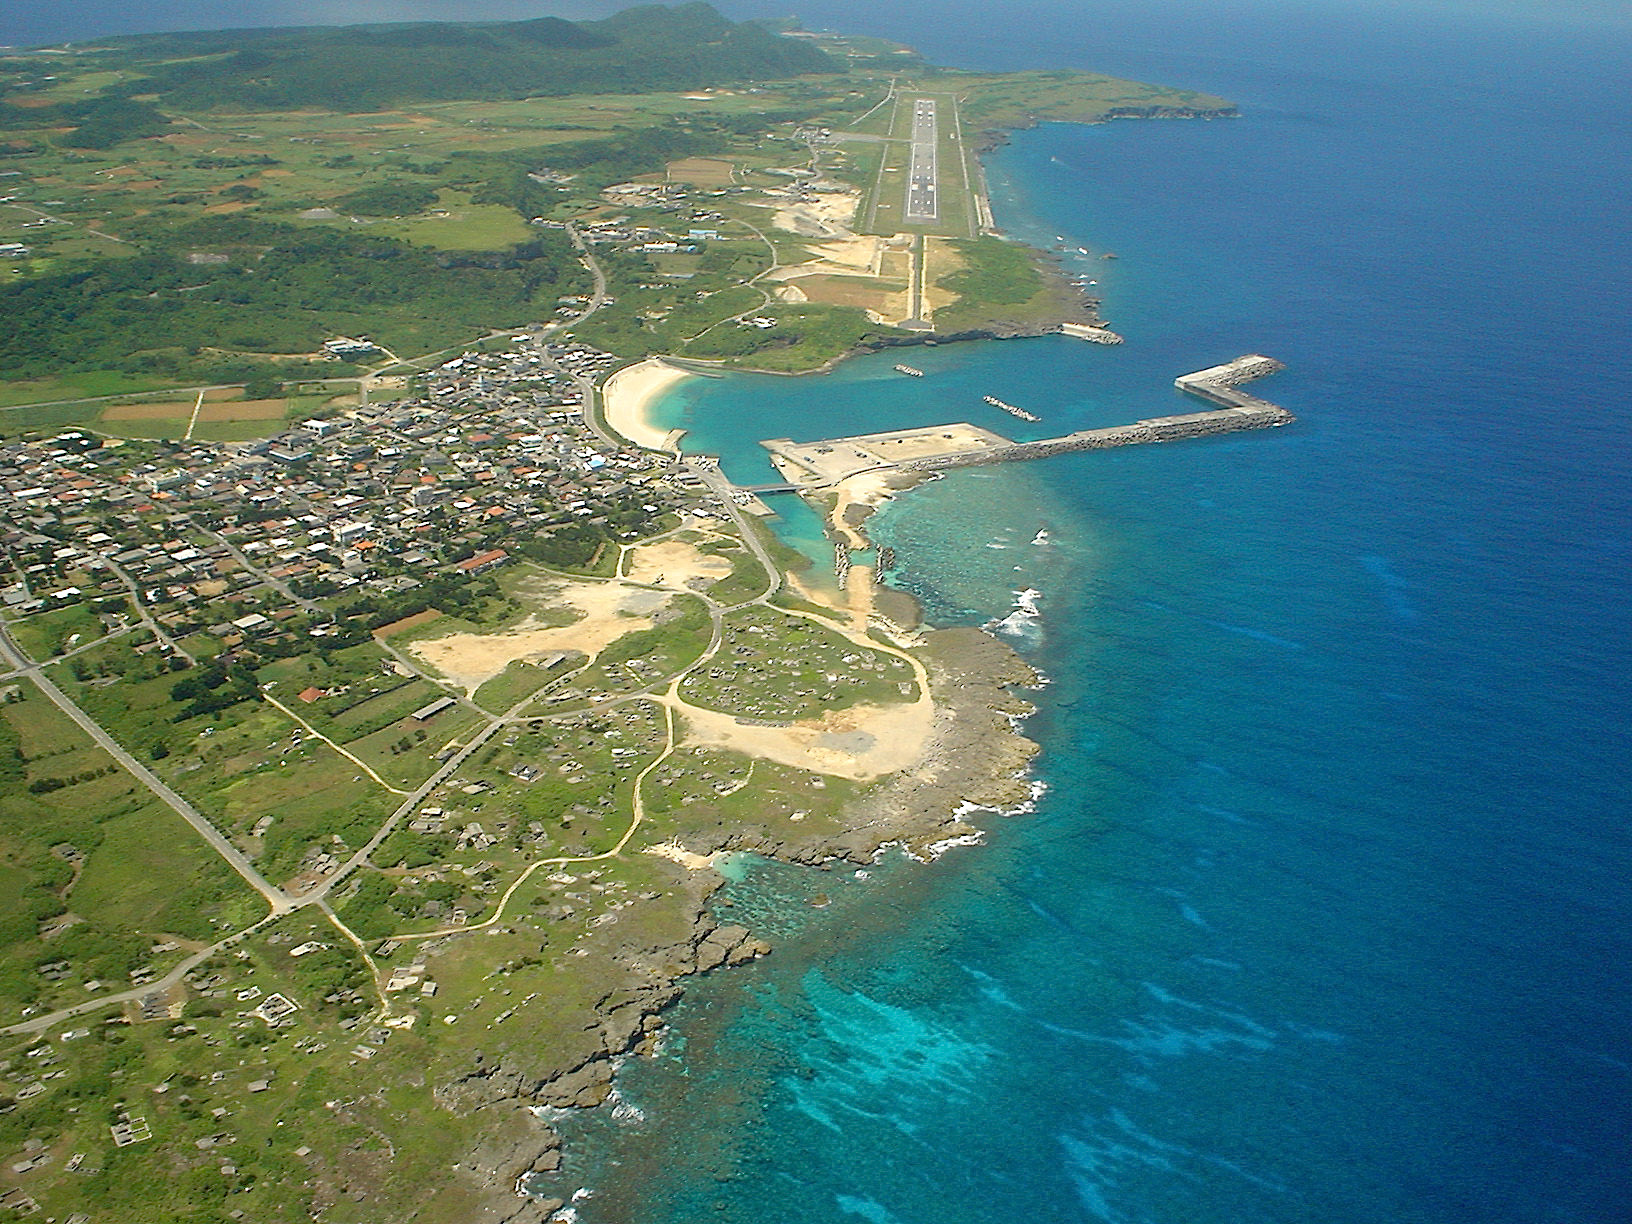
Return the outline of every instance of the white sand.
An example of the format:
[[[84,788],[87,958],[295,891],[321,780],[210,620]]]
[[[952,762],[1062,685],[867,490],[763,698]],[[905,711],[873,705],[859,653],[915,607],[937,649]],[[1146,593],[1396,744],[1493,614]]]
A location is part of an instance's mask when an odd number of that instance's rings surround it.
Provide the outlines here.
[[[651,423],[649,413],[650,407],[662,394],[679,382],[694,376],[687,372],[668,365],[658,358],[652,358],[619,370],[610,377],[602,388],[602,412],[609,428],[635,445],[652,450],[673,450],[681,432],[662,430]]]
[[[632,582],[681,590],[692,589],[694,581],[709,584],[729,574],[733,565],[726,558],[702,552],[692,544],[681,540],[666,540],[631,548],[625,561],[624,574]]]
[[[811,249],[817,254],[817,258],[801,263],[789,265],[767,273],[762,279],[770,281],[785,281],[818,274],[880,277],[887,240],[873,236],[853,237],[813,245]]]
[[[644,852],[673,861],[691,870],[711,869],[715,866],[718,855],[703,855],[687,850],[676,839],[671,841],[647,847]]]
[[[511,662],[538,658],[561,652],[576,652],[592,656],[625,634],[651,626],[650,615],[668,602],[669,595],[612,584],[565,583],[558,594],[559,601],[583,615],[568,626],[540,626],[530,618],[509,630],[495,634],[462,633],[410,644],[409,651],[472,694],[481,684],[502,673]]]
[[[781,728],[742,723],[731,715],[706,710],[675,700],[686,721],[688,744],[721,747],[817,773],[865,781],[918,766],[926,756],[935,724],[935,708],[927,693],[912,702],[886,706],[860,705]]]

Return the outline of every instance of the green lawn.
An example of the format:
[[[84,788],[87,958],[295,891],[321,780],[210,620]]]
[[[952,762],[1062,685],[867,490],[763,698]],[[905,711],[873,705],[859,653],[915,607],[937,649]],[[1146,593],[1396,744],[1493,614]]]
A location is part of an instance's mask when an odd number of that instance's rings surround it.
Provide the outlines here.
[[[0,408],[54,401],[121,395],[169,388],[178,385],[174,381],[113,371],[93,371],[67,373],[58,377],[0,382]],[[10,414],[0,419],[0,429],[10,429]]]
[[[417,217],[378,222],[370,226],[370,231],[442,250],[500,250],[528,240],[535,232],[514,209],[495,204],[471,204],[468,193],[443,191],[435,212]]]
[[[209,918],[218,916],[228,927],[260,918],[266,906],[184,821],[167,807],[155,803],[105,823],[102,843],[87,861],[72,897],[74,911],[106,929],[156,935],[170,933],[203,940],[219,929]]]

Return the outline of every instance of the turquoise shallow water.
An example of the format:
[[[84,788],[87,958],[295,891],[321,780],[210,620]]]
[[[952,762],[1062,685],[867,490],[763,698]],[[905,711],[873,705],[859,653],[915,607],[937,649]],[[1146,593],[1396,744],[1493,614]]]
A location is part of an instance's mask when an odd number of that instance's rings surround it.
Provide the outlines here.
[[[1101,277],[1122,349],[1044,340],[915,351],[923,381],[890,374],[895,357],[861,358],[825,379],[711,381],[672,406],[735,476],[758,476],[755,440],[974,418],[985,392],[1035,408],[1049,430],[1172,408],[1174,374],[1257,349],[1289,362],[1261,391],[1300,414],[1287,431],[958,473],[902,497],[874,525],[902,557],[900,579],[941,622],[983,623],[1010,613],[1018,590],[1036,590],[1040,617],[1011,621],[1013,642],[1052,677],[1030,724],[1048,791],[1033,814],[991,820],[987,845],[954,851],[932,867],[886,860],[867,875],[757,867],[727,897],[779,944],[767,961],[702,983],[676,1011],[668,1054],[626,1072],[621,1089],[645,1121],[586,1120],[575,1158],[584,1221],[1332,1221],[1622,1221],[1631,1198],[1632,840],[1628,833],[1629,527],[1625,185],[1632,127],[1609,97],[1632,63],[1625,30],[1571,31],[1482,20],[1262,14],[1278,35],[1115,14],[1091,34],[1032,5],[995,41],[939,29],[930,52],[972,63],[1096,64],[1216,89],[1244,103],[1240,123],[1051,126],[1020,135],[990,163],[999,216],[1030,240],[1118,252]],[[831,7],[837,18],[889,32],[888,18]]]

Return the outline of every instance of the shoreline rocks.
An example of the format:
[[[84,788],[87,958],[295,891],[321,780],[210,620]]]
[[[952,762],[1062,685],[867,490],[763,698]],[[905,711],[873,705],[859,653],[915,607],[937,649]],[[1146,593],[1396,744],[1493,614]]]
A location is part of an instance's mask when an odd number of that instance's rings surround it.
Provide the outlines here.
[[[733,829],[690,848],[700,853],[741,849],[793,864],[815,866],[838,859],[865,866],[892,844],[918,859],[932,859],[944,845],[979,839],[982,830],[970,820],[976,812],[1019,809],[1034,797],[1027,771],[1039,747],[1016,730],[1016,721],[1034,708],[1013,690],[1038,685],[1041,676],[1007,645],[980,628],[929,630],[920,649],[937,702],[935,732],[925,759],[917,768],[892,776],[849,809],[842,834],[768,837]],[[614,958],[652,983],[639,989],[613,991],[595,1007],[596,1021],[575,1048],[540,1052],[537,1063],[526,1068],[476,1053],[467,1072],[432,1089],[436,1104],[458,1114],[493,1111],[490,1137],[463,1162],[488,1186],[480,1224],[544,1224],[561,1202],[515,1198],[523,1177],[557,1173],[562,1166],[562,1138],[546,1121],[551,1110],[595,1108],[615,1099],[615,1074],[623,1057],[650,1052],[663,1025],[662,1014],[683,994],[685,977],[751,962],[773,950],[743,925],[716,922],[707,900],[725,881],[711,872],[688,872],[695,906],[687,939],[672,945],[617,948]]]

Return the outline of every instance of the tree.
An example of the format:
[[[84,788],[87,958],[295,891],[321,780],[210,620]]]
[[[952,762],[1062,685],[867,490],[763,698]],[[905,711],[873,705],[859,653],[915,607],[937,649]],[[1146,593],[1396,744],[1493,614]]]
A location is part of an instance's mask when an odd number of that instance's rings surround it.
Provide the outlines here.
[[[273,374],[261,374],[248,379],[244,385],[244,397],[249,400],[258,400],[278,398],[283,394],[284,383]]]

